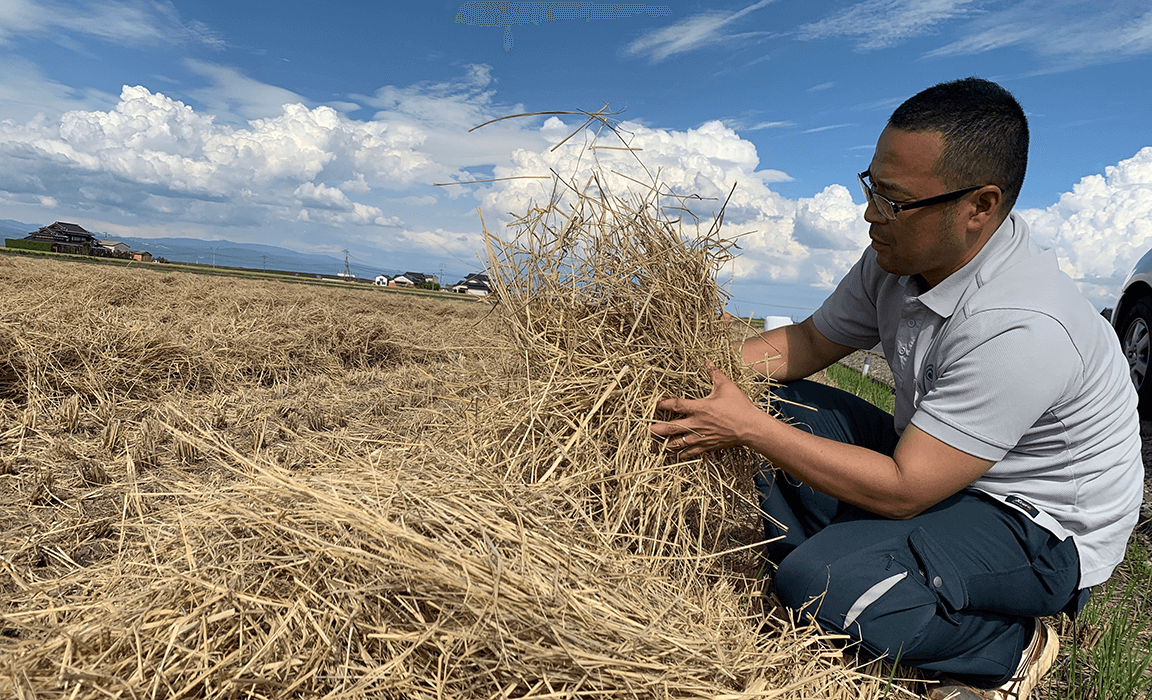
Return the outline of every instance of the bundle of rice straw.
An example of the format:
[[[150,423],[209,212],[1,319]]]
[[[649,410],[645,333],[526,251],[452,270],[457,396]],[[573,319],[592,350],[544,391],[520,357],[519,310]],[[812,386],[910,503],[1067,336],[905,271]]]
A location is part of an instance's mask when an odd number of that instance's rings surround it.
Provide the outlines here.
[[[712,555],[733,544],[725,539],[735,522],[755,518],[751,473],[763,460],[744,448],[711,453],[690,462],[679,461],[650,437],[649,425],[675,416],[656,416],[656,402],[664,396],[704,397],[712,389],[704,364],[709,359],[752,396],[766,399],[768,382],[744,367],[722,314],[727,296],[715,277],[730,257],[734,242],[721,237],[722,210],[707,229],[690,230],[666,214],[665,202],[680,203],[658,183],[649,185],[597,168],[581,183],[555,178],[551,199],[512,222],[514,233],[506,242],[487,230],[489,271],[513,343],[518,349],[524,383],[493,428],[495,434],[483,457],[501,464],[509,478],[541,483],[555,482],[574,499],[575,516],[585,518],[608,538],[625,543],[630,552],[681,558]],[[618,196],[607,184],[611,180],[631,186]]]

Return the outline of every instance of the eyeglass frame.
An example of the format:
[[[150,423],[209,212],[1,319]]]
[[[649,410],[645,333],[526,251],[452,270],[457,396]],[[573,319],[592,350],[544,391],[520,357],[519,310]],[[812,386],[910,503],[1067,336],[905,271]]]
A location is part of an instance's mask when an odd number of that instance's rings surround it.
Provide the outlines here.
[[[871,186],[865,182],[864,177],[871,178],[870,169],[857,174],[858,181],[864,193],[867,204],[872,204],[888,221],[895,221],[900,212],[955,200],[971,192],[978,190],[988,185],[981,185],[971,186],[935,196],[904,203],[898,203],[879,193]],[[891,208],[893,213],[890,217],[876,202],[874,198],[883,199]]]

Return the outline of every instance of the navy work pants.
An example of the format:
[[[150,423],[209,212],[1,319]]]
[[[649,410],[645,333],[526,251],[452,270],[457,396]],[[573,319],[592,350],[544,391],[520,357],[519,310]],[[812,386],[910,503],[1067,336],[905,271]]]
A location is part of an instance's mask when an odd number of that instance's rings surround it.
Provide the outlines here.
[[[816,491],[780,471],[766,471],[757,478],[763,510],[787,529],[782,530],[765,519],[767,537],[783,537],[768,546],[767,554],[779,567],[773,584],[782,603],[807,617],[814,617],[824,629],[845,633],[869,656],[883,657],[985,687],[999,684],[1012,675],[1035,627],[1033,618],[1079,609],[1088,596],[1079,592],[1079,558],[1072,539],[1060,540],[1033,522],[1027,514],[967,488],[909,520],[892,520],[873,514]],[[892,455],[897,441],[892,416],[845,391],[801,380],[776,388],[777,408],[801,430]]]

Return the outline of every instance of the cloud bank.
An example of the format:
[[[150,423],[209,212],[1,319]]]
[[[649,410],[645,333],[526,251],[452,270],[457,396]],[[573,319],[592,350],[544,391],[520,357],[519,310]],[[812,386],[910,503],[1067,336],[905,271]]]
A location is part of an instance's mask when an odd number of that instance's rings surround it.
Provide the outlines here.
[[[107,109],[75,108],[56,118],[0,121],[0,205],[18,205],[44,212],[43,219],[74,217],[128,235],[196,235],[275,243],[290,241],[325,252],[349,247],[366,256],[403,251],[432,260],[450,254],[472,266],[484,245],[475,207],[479,204],[490,230],[500,230],[518,213],[552,195],[548,180],[518,179],[477,186],[433,187],[433,183],[558,174],[584,184],[594,163],[614,172],[604,183],[618,194],[657,175],[666,190],[685,197],[683,219],[689,233],[698,219],[706,227],[735,184],[725,215],[725,235],[738,240],[740,255],[729,271],[738,279],[830,290],[868,244],[866,223],[848,188],[833,183],[810,197],[791,200],[772,189],[790,176],[763,164],[760,152],[729,125],[714,120],[689,129],[662,129],[631,122],[620,123],[621,143],[604,134],[597,145],[624,146],[638,150],[592,150],[587,132],[552,150],[580,122],[555,118],[506,120],[469,133],[470,127],[524,108],[497,103],[488,66],[469,66],[457,80],[387,87],[351,98],[376,110],[371,120],[352,119],[329,106],[304,104],[278,88],[254,89],[238,72],[201,63],[195,66],[249,99],[199,109],[143,86],[125,86]],[[1023,211],[1039,241],[1056,249],[1062,266],[1100,307],[1107,304],[1135,260],[1152,245],[1152,150],[1151,146],[1095,175],[1087,176],[1049,208]],[[255,115],[238,124],[231,120],[244,113]]]
[[[241,127],[216,118],[235,109],[222,98],[206,112],[143,86],[125,86],[110,110],[70,110],[54,121],[0,122],[0,202],[36,204],[68,202],[72,213],[165,231],[184,225],[200,230],[257,227],[297,240],[321,239],[337,249],[351,239],[388,250],[408,249],[473,256],[483,248],[478,219],[471,213],[477,199],[491,225],[501,226],[516,212],[549,194],[539,180],[514,180],[481,187],[433,188],[432,183],[556,173],[581,180],[597,157],[604,168],[644,182],[655,172],[674,193],[699,196],[687,208],[706,225],[736,183],[725,217],[729,235],[738,237],[743,254],[731,270],[738,276],[827,287],[845,272],[867,240],[865,225],[847,190],[834,184],[810,199],[790,200],[772,190],[773,183],[791,179],[778,169],[762,168],[755,146],[718,121],[687,130],[656,129],[628,122],[619,126],[649,171],[629,151],[588,150],[585,134],[552,151],[574,126],[560,121],[507,120],[467,135],[467,129],[511,110],[494,102],[489,68],[473,65],[458,81],[385,88],[356,100],[378,109],[372,120],[352,120],[330,107],[288,102],[273,116],[251,118]],[[235,72],[196,65],[226,84],[244,85]],[[253,106],[281,94],[271,90],[248,90]],[[623,178],[608,183],[620,193],[634,185]],[[446,212],[471,223],[443,225]]]
[[[833,184],[810,199],[790,200],[773,191],[770,184],[788,178],[783,172],[760,168],[756,148],[718,120],[684,131],[657,129],[627,122],[618,125],[625,142],[601,134],[596,146],[626,146],[637,151],[589,150],[590,136],[580,135],[557,150],[517,151],[510,166],[495,168],[496,177],[523,177],[556,172],[580,187],[587,182],[596,163],[605,174],[604,184],[611,193],[645,192],[640,183],[661,182],[661,190],[680,195],[698,195],[702,200],[664,197],[662,206],[686,208],[682,217],[687,234],[695,232],[697,223],[706,230],[731,190],[732,194],[725,213],[725,236],[737,239],[742,253],[730,270],[736,277],[830,288],[847,271],[868,241],[867,226],[862,217],[863,206],[854,204],[847,188]],[[494,212],[501,226],[511,219],[498,213],[526,211],[532,202],[545,202],[553,195],[548,180],[520,179],[496,184],[480,195],[484,212]],[[544,124],[540,131],[558,143],[567,133],[567,128],[555,117]],[[672,217],[681,213],[670,209]]]
[[[19,126],[9,122],[0,123],[0,154],[8,161],[9,171],[17,170],[41,185],[22,189],[7,182],[5,188],[10,194],[34,193],[51,185],[54,196],[81,194],[84,187],[127,190],[126,196],[143,200],[147,194],[173,200],[231,201],[252,197],[279,204],[317,202],[316,190],[303,190],[308,197],[294,195],[300,185],[321,178],[323,208],[352,208],[351,201],[325,182],[353,179],[377,187],[399,186],[435,175],[445,176],[451,171],[419,149],[424,136],[412,128],[380,122],[358,122],[345,119],[330,107],[308,108],[300,104],[286,104],[278,117],[250,120],[246,129],[217,125],[212,115],[199,114],[186,104],[139,86],[125,86],[114,109],[107,111],[69,111],[56,124],[37,120]]]
[[[1136,262],[1152,245],[1152,147],[1145,147],[1132,157],[1106,168],[1104,173],[1086,176],[1054,204],[1046,209],[1023,210],[1022,215],[1030,222],[1033,234],[1039,242],[1056,249],[1062,269],[1079,282],[1083,292],[1101,307],[1115,302],[1121,282]]]

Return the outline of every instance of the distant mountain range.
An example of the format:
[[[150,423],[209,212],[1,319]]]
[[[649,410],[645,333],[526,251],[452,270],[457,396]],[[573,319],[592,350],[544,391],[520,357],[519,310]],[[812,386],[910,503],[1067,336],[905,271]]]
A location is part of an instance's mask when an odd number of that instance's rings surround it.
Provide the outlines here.
[[[169,261],[197,263],[225,267],[237,267],[298,272],[312,274],[334,275],[344,272],[345,262],[342,258],[321,254],[304,254],[283,247],[218,240],[209,241],[189,238],[136,238],[112,236],[88,229],[100,239],[122,241],[134,250],[146,250],[154,257],[162,257]],[[395,275],[407,270],[378,267],[350,257],[347,266],[356,277],[372,279],[380,274]],[[0,233],[6,238],[20,238],[38,229],[42,226],[9,219],[0,219]],[[413,270],[431,274],[432,270]],[[449,284],[455,280],[445,280]]]
[[[41,226],[27,224],[17,221],[9,219],[0,219],[0,232],[7,238],[22,237],[34,231],[38,230]]]

